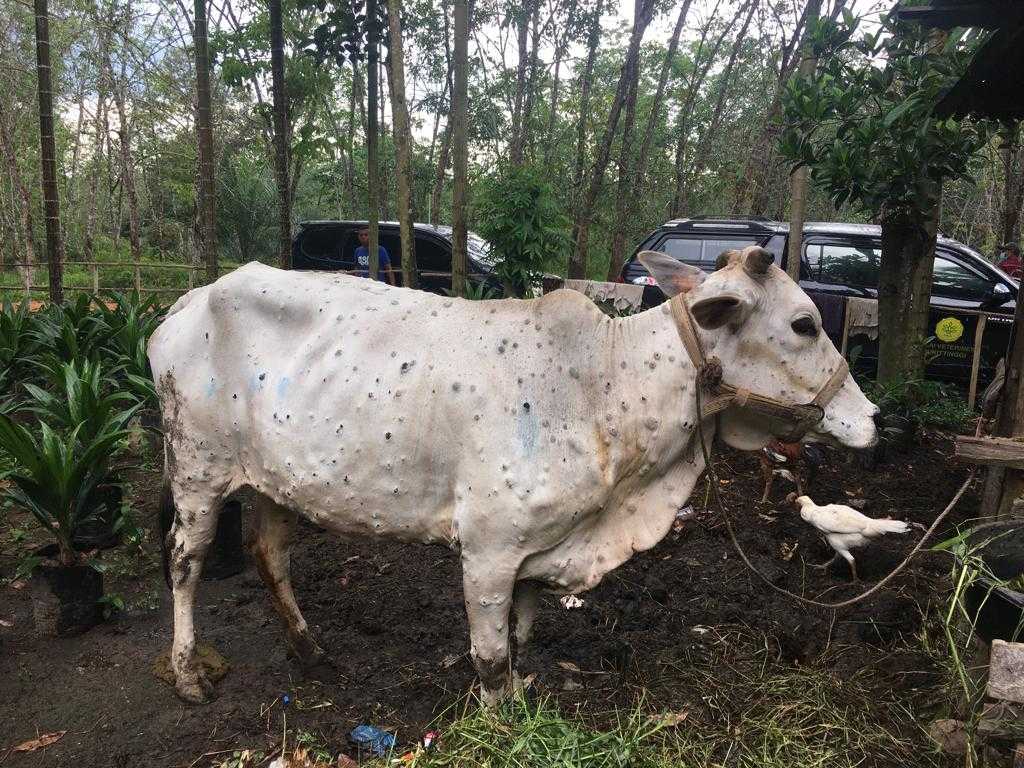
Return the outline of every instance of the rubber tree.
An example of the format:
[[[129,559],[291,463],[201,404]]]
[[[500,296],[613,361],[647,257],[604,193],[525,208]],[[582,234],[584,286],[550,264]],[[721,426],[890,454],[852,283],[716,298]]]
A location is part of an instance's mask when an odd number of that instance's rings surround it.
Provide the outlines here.
[[[626,104],[631,84],[635,78],[639,62],[640,45],[646,30],[653,16],[655,4],[653,0],[634,0],[634,20],[629,43],[624,60],[602,138],[598,146],[597,155],[593,164],[588,185],[577,211],[573,231],[574,247],[569,259],[568,277],[578,279],[585,278],[587,273],[590,225],[597,199],[602,186],[622,110]]]
[[[380,185],[378,151],[379,136],[378,115],[378,96],[379,24],[377,0],[367,0],[366,7],[367,92],[367,128],[366,141],[367,159],[368,259],[368,272],[371,279],[379,279],[379,251]]]
[[[47,256],[49,275],[49,298],[55,304],[63,304],[63,244],[61,238],[59,196],[58,191],[54,129],[52,75],[48,9],[47,0],[35,0],[34,4],[40,134],[42,189],[44,204]]]
[[[405,88],[404,57],[400,14],[402,5],[400,0],[387,0],[388,14],[388,62],[391,82],[390,88],[396,155],[397,209],[401,240],[401,264],[403,285],[412,288],[418,287],[412,207],[412,188],[413,184],[412,167],[412,137]]]
[[[269,0],[269,11],[271,46],[271,66],[272,74],[275,177],[278,191],[278,253],[279,265],[284,269],[291,269],[291,203],[289,165],[289,148],[288,113],[285,74],[283,23],[282,14],[282,0]]]
[[[882,251],[878,291],[879,313],[879,381],[888,382],[922,375],[938,206],[943,183],[967,175],[970,160],[987,139],[987,124],[934,117],[931,112],[940,95],[963,73],[972,50],[960,37],[945,38],[938,44],[928,30],[886,17],[878,29],[858,35],[858,21],[846,10],[841,21],[820,20],[810,40],[819,59],[819,76],[793,79],[784,97],[785,130],[780,141],[780,152],[796,166],[808,166],[812,183],[825,192],[836,206],[849,205],[882,223]]]
[[[218,275],[218,258],[216,230],[216,185],[215,181],[209,57],[206,0],[194,0],[195,21],[193,35],[197,90],[196,119],[198,158],[198,189],[202,260],[206,266],[208,282],[216,280]]]
[[[453,4],[454,15],[452,121],[453,153],[453,192],[452,209],[453,243],[452,266],[452,293],[458,297],[466,294],[467,249],[468,157],[467,123],[468,119],[468,44],[471,8],[466,0],[456,0]]]

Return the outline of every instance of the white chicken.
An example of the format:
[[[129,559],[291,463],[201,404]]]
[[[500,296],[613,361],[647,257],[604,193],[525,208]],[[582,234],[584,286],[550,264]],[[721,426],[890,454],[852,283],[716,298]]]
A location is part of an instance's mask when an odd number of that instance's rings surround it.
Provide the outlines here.
[[[855,562],[850,550],[865,545],[870,539],[890,533],[903,534],[909,530],[908,523],[899,520],[869,518],[851,507],[839,504],[816,505],[810,497],[791,494],[788,498],[799,505],[802,519],[821,531],[828,543],[836,553],[827,563],[811,566],[817,568],[828,568],[840,555],[849,563],[854,580],[858,580]]]

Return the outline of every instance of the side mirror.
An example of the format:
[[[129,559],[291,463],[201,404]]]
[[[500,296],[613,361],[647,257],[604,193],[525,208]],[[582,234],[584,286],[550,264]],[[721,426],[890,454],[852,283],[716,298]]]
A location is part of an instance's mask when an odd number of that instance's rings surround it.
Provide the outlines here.
[[[983,302],[984,306],[996,307],[1001,306],[1013,298],[1012,292],[1006,285],[1001,282],[995,282],[987,293]]]

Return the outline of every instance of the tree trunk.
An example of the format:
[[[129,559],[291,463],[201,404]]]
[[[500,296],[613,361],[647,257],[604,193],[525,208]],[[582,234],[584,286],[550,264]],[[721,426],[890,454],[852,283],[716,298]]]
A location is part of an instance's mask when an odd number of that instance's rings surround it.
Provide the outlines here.
[[[645,31],[653,16],[654,0],[636,0],[634,22],[629,45],[620,75],[605,131],[592,171],[587,191],[577,214],[573,232],[575,247],[570,257],[568,276],[575,279],[585,278],[587,272],[589,229],[594,208],[604,177],[622,108],[625,103],[630,84],[639,65],[639,48]]]
[[[275,172],[278,195],[278,252],[279,265],[283,269],[291,269],[291,203],[289,165],[290,136],[289,138],[287,95],[285,90],[284,61],[284,44],[282,10],[282,0],[269,0],[272,75]]]
[[[1004,177],[1003,198],[1001,202],[1001,244],[1016,243],[1019,238],[1019,221],[1024,190],[1024,179],[1021,172],[1021,159],[1019,125],[1017,120],[1002,125],[1000,151],[1003,163]]]
[[[540,4],[539,0],[532,0],[531,30],[531,50],[529,62],[529,75],[527,81],[526,94],[522,111],[518,158],[518,164],[523,164],[526,154],[531,144],[531,124],[536,92],[536,85],[538,70],[538,53],[540,41],[539,28]]]
[[[711,14],[706,25],[703,29],[695,57],[695,65],[688,84],[686,99],[679,113],[676,130],[677,136],[677,143],[675,151],[675,189],[672,206],[672,216],[679,217],[684,215],[683,200],[686,176],[685,171],[685,161],[689,137],[689,126],[697,96],[723,42],[737,20],[740,14],[736,15],[715,40],[707,58],[698,66],[707,36],[716,17],[721,0],[719,0]]]
[[[809,168],[802,164],[791,173],[791,201],[790,232],[787,256],[787,272],[794,281],[799,283],[802,248],[803,226],[805,221],[809,178]],[[806,49],[797,71],[798,78],[808,78],[813,76],[817,65],[817,60],[812,51]],[[808,7],[808,28],[812,27],[817,20],[820,9],[821,0],[812,0]]]
[[[580,96],[580,115],[577,131],[576,159],[572,182],[572,192],[574,217],[578,218],[582,197],[581,193],[586,163],[586,142],[590,113],[590,99],[593,82],[593,76],[601,31],[600,23],[603,0],[598,0],[591,19],[587,42],[588,50],[586,62],[582,78]]]
[[[349,114],[348,118],[347,135],[348,149],[346,166],[344,172],[343,193],[346,211],[352,211],[354,194],[354,177],[355,173],[354,164],[355,118],[357,94],[357,83],[355,65],[353,61],[352,85],[350,91]]]
[[[628,88],[618,164],[618,180],[608,268],[606,280],[613,281],[617,278],[621,265],[625,258],[624,253],[626,246],[626,218],[630,206],[632,181],[633,141],[637,94],[639,82],[639,65],[633,69],[633,79]]]
[[[36,255],[31,195],[18,166],[6,106],[9,102],[0,99],[0,150],[3,154],[14,193],[18,200],[19,216],[23,233],[23,257],[15,260],[24,265],[17,268],[26,284],[34,282]]]
[[[124,86],[125,78],[125,66],[122,62],[121,80],[115,82],[112,63],[108,57],[106,64],[111,85],[111,89],[118,115],[119,150],[122,168],[122,189],[128,205],[130,254],[133,262],[142,261],[141,248],[139,207],[135,181],[135,169],[132,151],[131,121],[126,107]]]
[[[524,0],[520,6],[514,11],[516,18],[518,58],[512,119],[509,157],[511,165],[516,166],[521,164],[523,155],[524,117],[524,108],[527,87],[528,43],[529,22],[533,16],[533,9],[539,6],[539,0]]]
[[[453,148],[453,192],[452,215],[453,237],[452,272],[452,293],[457,296],[464,296],[466,292],[467,250],[467,220],[466,213],[467,201],[468,149],[467,134],[468,100],[468,42],[470,19],[470,11],[467,0],[454,0],[454,73],[451,117]]]
[[[206,266],[207,280],[212,283],[218,276],[218,256],[216,228],[216,197],[210,79],[210,67],[208,47],[206,0],[195,0],[194,46],[197,90],[196,122],[198,154],[198,192],[202,239],[200,244],[202,259]]]
[[[104,147],[108,139],[104,131],[107,122],[106,115],[107,105],[104,87],[105,81],[101,76],[101,84],[98,89],[98,97],[94,123],[93,166],[91,170],[89,184],[89,192],[86,202],[86,221],[83,250],[83,260],[88,261],[93,260],[98,199],[99,179],[104,163],[105,152]]]
[[[47,0],[34,0],[41,154],[42,186],[44,205],[49,277],[49,296],[52,303],[63,304],[62,276],[63,272],[63,245],[60,238],[59,196],[57,182],[56,153],[54,132],[51,57]]]
[[[452,140],[451,121],[451,113],[443,131],[433,187],[431,195],[430,210],[430,223],[435,224],[439,223],[440,217],[441,200],[444,180],[450,157]]]
[[[367,44],[367,140],[368,228],[369,232],[368,251],[368,274],[371,279],[379,279],[379,175],[378,152],[378,43],[379,37],[377,7],[377,0],[367,0],[366,8]]]
[[[882,216],[882,252],[878,291],[879,329],[878,381],[882,383],[921,376],[924,368],[924,342],[926,337],[937,225],[937,201],[922,214],[895,213]]]
[[[390,88],[396,155],[397,208],[401,237],[401,254],[402,286],[418,289],[418,282],[412,212],[412,141],[408,110],[406,101],[402,33],[399,14],[401,7],[401,0],[388,0],[389,58],[391,77]]]
[[[666,86],[687,14],[692,0],[685,0],[682,5],[663,61],[658,83],[646,124],[631,183],[624,185],[622,175],[617,201],[615,222],[613,227],[612,244],[607,281],[617,280],[626,256],[626,228],[631,213],[635,213],[636,203],[642,199],[644,180]],[[637,78],[634,82],[631,107],[635,107],[637,81],[640,77],[637,69]],[[631,120],[627,109],[627,130],[631,130]],[[623,148],[627,145],[627,134],[623,133]],[[620,160],[620,175],[623,169]]]
[[[734,41],[726,66],[722,74],[716,102],[712,117],[703,135],[702,145],[697,152],[694,167],[690,175],[694,180],[702,174],[711,153],[710,143],[718,134],[725,102],[729,89],[730,82],[740,48],[746,40],[746,33],[760,0],[747,0],[747,4],[739,11],[747,10],[747,14],[742,26]],[[678,190],[678,209],[683,210],[689,209],[689,190],[685,182]]]

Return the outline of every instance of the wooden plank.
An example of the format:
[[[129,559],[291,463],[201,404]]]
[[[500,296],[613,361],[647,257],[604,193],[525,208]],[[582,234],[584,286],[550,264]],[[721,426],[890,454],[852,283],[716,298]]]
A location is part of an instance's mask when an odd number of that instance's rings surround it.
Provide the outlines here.
[[[848,302],[844,300],[844,316],[841,343],[841,353],[844,358],[846,357],[849,337],[850,323],[850,316]]]
[[[974,341],[974,345],[969,389],[968,400],[968,409],[973,411],[975,406],[980,365],[983,335],[987,324],[987,315],[983,315],[978,318]]]
[[[1017,439],[1001,437],[978,437],[961,435],[955,438],[955,456],[970,463],[992,466],[1010,467],[1024,469],[1024,438]]]

